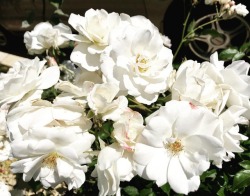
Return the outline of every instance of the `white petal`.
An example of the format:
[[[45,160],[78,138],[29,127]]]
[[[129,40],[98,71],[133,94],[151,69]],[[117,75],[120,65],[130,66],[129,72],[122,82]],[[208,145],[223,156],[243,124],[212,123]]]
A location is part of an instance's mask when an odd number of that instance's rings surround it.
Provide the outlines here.
[[[66,161],[59,158],[56,161],[57,165],[56,165],[59,177],[68,178],[69,178],[73,170],[73,166]]]
[[[54,66],[50,67],[43,71],[41,75],[39,76],[39,80],[40,80],[38,85],[37,88],[40,89],[45,89],[49,88],[57,83],[59,79],[60,74],[60,70],[59,69],[57,66]]]
[[[148,178],[148,179],[156,181],[156,183],[159,187],[162,186],[168,182],[168,172],[169,162],[171,158],[164,148],[163,150],[158,150],[157,155],[155,155],[146,167],[146,172],[145,172]]]
[[[183,194],[188,194],[189,189],[188,184],[188,180],[186,174],[185,174],[177,156],[173,156],[169,163],[168,172],[168,181],[170,185],[170,186],[175,192]]]

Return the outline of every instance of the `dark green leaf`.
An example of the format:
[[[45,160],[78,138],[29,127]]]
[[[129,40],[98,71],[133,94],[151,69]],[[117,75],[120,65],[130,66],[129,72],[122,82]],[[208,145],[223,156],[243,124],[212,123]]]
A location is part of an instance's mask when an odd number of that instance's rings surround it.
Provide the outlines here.
[[[188,38],[191,38],[195,36],[195,34],[194,30],[196,23],[195,25],[195,20],[192,20],[187,29],[187,33],[189,34]]]
[[[234,176],[233,185],[233,190],[237,190],[250,186],[250,170],[244,170],[240,171]]]
[[[142,189],[140,192],[140,196],[155,196],[155,194],[152,189],[153,188],[150,188],[146,189]]]
[[[245,52],[250,49],[250,42],[246,42],[248,43],[244,43],[240,48],[239,51],[241,52]]]
[[[230,48],[226,49],[220,52],[219,55],[219,59],[222,60],[232,60],[237,53],[239,53],[239,51],[237,49],[233,48]]]
[[[213,181],[216,177],[217,173],[216,169],[211,169],[213,170],[209,170],[203,173],[200,178],[201,180],[202,181],[203,181],[207,178],[211,178]]]
[[[218,196],[225,196],[224,191],[225,187],[221,187],[217,193]]]
[[[165,193],[169,196],[170,194],[171,189],[169,184],[167,182],[166,184],[160,187],[164,193]]]
[[[204,29],[203,31],[202,29],[201,35],[211,35],[213,37],[223,37],[223,35],[216,30],[214,29]]]
[[[250,160],[245,160],[239,163],[239,165],[243,167],[245,169],[250,170]]]
[[[123,187],[124,192],[128,195],[131,196],[135,196],[139,195],[139,192],[137,188],[133,186],[128,186],[124,188]]]
[[[195,20],[192,20],[187,29],[188,34],[189,33],[192,33],[194,31],[195,25]]]
[[[242,59],[245,55],[245,53],[243,52],[239,52],[235,54],[232,60],[234,61]]]
[[[61,4],[62,6],[63,0],[49,0],[50,4],[54,6],[56,9],[60,8]]]

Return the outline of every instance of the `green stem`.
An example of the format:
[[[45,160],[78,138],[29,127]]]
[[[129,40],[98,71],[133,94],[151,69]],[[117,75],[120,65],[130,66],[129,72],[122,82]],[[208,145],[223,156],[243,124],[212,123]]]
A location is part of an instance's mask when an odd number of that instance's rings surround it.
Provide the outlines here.
[[[184,23],[184,27],[182,32],[182,36],[180,44],[179,44],[177,49],[174,55],[173,60],[174,61],[177,55],[183,44],[184,43],[187,41],[189,36],[199,29],[201,29],[206,26],[215,22],[217,22],[225,19],[221,18],[216,17],[212,20],[201,25],[195,28],[190,32],[188,33],[184,36],[186,29],[187,23],[190,16],[190,13],[192,12],[189,12],[186,19]],[[221,17],[223,15],[219,16]]]
[[[187,23],[189,19],[191,13],[191,9],[190,9],[186,18],[184,22],[183,27],[181,39],[181,41],[178,46],[173,58],[174,61],[180,49],[185,41],[184,40],[184,36],[187,37],[185,35]]]
[[[128,100],[134,103],[135,104],[137,104],[133,107],[136,107],[140,109],[144,110],[148,112],[153,112],[151,110],[142,104],[135,100],[131,98],[128,98]],[[132,107],[134,106],[129,106]]]

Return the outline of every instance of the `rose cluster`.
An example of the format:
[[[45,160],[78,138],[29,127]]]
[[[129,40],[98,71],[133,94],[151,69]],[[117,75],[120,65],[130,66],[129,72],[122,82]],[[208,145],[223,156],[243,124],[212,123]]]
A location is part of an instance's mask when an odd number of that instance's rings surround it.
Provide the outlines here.
[[[147,180],[155,181],[159,187],[167,183],[177,193],[187,194],[197,190],[200,185],[200,175],[209,169],[211,163],[221,169],[224,162],[228,162],[239,152],[244,152],[239,143],[248,138],[239,132],[239,124],[248,124],[250,117],[250,77],[248,73],[250,64],[242,60],[232,62],[229,66],[224,66],[224,61],[219,61],[217,52],[211,55],[210,61],[200,62],[189,60],[184,61],[177,70],[173,68],[173,57],[169,39],[160,33],[156,26],[143,16],[130,16],[126,14],[110,13],[104,10],[89,9],[84,16],[71,14],[68,21],[74,31],[62,24],[55,26],[42,22],[31,32],[26,33],[24,38],[29,54],[40,54],[52,47],[56,49],[67,46],[72,40],[75,44],[69,58],[75,65],[75,76],[73,81],[63,80],[60,76],[60,67],[55,62],[51,66],[44,60],[34,59],[16,63],[6,74],[0,73],[0,125],[2,138],[2,146],[10,146],[8,151],[1,149],[1,159],[16,159],[11,165],[12,173],[22,173],[24,181],[40,181],[45,188],[54,187],[63,182],[67,184],[69,190],[80,188],[88,178],[89,164],[96,159],[95,169],[91,171],[91,176],[96,178],[100,195],[109,195],[120,194],[120,181],[129,181],[137,175]],[[98,131],[104,122],[110,122],[112,130],[109,138],[105,139],[98,138]],[[44,89],[54,88],[60,92],[53,100],[45,100]],[[99,143],[99,148],[93,147],[94,143]]]

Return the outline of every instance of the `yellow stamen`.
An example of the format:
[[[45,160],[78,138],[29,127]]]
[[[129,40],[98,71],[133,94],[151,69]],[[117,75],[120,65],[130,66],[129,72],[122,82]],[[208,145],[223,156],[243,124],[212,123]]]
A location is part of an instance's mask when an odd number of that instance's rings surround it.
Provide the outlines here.
[[[175,155],[182,151],[183,149],[183,145],[182,145],[180,140],[176,140],[176,141],[172,143],[168,143],[167,145],[167,149],[171,151],[171,153]]]
[[[44,160],[43,158],[42,164],[44,167],[53,168],[57,167],[56,166],[56,162],[57,158],[62,158],[58,153],[54,152],[50,153]]]

